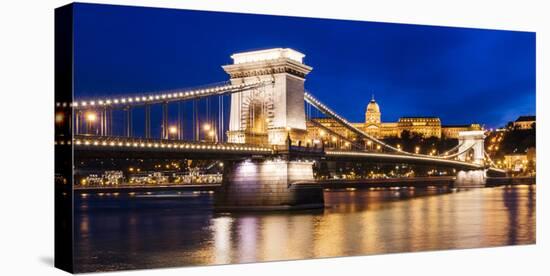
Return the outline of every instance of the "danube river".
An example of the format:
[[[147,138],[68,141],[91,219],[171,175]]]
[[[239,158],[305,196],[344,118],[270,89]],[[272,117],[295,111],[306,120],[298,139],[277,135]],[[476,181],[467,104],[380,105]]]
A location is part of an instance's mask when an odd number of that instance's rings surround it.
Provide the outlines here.
[[[536,186],[532,185],[513,186],[463,190],[441,188],[413,189],[415,188],[338,190],[325,191],[326,204],[330,206],[324,209],[294,212],[242,213],[215,213],[212,209],[212,193],[162,193],[127,195],[75,195],[75,267],[78,272],[149,268],[173,266],[203,265],[360,255],[525,244],[533,244],[536,240]]]

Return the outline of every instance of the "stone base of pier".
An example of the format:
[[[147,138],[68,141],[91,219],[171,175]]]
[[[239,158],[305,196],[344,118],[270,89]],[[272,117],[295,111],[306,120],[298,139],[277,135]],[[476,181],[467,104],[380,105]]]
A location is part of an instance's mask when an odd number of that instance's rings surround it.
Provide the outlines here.
[[[323,191],[322,187],[293,185],[290,184],[298,181],[313,182],[313,163],[305,162],[281,160],[262,160],[260,161],[238,161],[225,166],[224,170],[223,185],[215,192],[214,208],[219,211],[233,211],[244,210],[251,211],[308,209],[313,208],[324,208],[324,202]]]
[[[485,187],[487,178],[486,175],[486,171],[484,170],[473,170],[469,171],[459,171],[457,174],[455,182],[455,187],[460,188],[470,188]]]

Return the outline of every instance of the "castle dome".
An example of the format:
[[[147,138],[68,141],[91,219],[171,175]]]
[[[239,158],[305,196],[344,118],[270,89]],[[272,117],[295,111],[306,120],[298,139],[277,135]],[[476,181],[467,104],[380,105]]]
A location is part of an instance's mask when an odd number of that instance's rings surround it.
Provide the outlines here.
[[[376,102],[373,95],[371,100],[367,106],[367,108],[366,112],[371,113],[380,113],[380,109],[378,104]]]

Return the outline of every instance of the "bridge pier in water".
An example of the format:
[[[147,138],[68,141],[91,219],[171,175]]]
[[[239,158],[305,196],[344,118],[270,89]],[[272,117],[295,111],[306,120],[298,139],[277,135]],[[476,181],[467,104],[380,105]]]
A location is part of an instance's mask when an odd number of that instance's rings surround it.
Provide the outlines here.
[[[460,188],[466,188],[485,187],[487,178],[486,174],[486,170],[482,169],[484,170],[479,170],[461,171],[457,172],[455,183],[455,187]]]
[[[313,182],[313,162],[297,161],[275,159],[273,160],[252,160],[236,161],[224,166],[223,184],[215,194],[215,209],[222,211],[227,210],[287,210],[320,208],[324,207],[323,189],[319,187],[308,187],[291,184],[296,181],[304,181]]]
[[[484,147],[484,142],[485,136],[484,131],[463,131],[459,133],[459,142],[460,146],[458,151],[462,154],[458,155],[459,160],[466,161],[470,158],[469,153],[471,150],[472,154],[471,159],[474,164],[483,165],[485,156]],[[457,187],[485,187],[487,177],[485,169],[478,169],[480,170],[459,171],[456,176],[455,185]]]

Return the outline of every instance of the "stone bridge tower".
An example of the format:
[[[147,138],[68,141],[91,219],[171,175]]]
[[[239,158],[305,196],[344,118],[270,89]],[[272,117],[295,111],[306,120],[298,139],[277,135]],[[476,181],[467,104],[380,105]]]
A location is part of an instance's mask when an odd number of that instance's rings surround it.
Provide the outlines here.
[[[265,82],[266,84],[256,89],[235,93],[231,95],[230,121],[228,135],[228,142],[235,143],[240,143],[274,145],[285,145],[288,134],[294,142],[304,141],[307,132],[306,127],[304,104],[304,86],[305,76],[313,69],[302,62],[304,54],[288,48],[276,48],[264,50],[238,53],[231,56],[233,64],[222,66],[225,71],[230,75],[231,84],[246,84],[259,82]]]
[[[459,132],[459,142],[460,146],[457,152],[464,152],[458,156],[459,160],[466,161],[469,151],[466,150],[471,147],[473,152],[473,157],[471,161],[476,164],[483,165],[484,163],[485,152],[484,149],[484,142],[485,136],[484,131],[480,130],[474,131],[463,131]]]
[[[458,155],[459,160],[463,161],[472,162],[479,165],[484,165],[484,159],[485,155],[484,146],[484,142],[485,136],[484,131],[465,131],[459,132],[459,142],[460,146],[457,152],[462,152],[462,154]],[[486,169],[478,169],[480,170],[461,171],[457,172],[455,183],[456,187],[483,187],[486,183]],[[472,159],[468,161],[468,156],[470,152],[473,152]],[[471,148],[471,150],[467,149]]]
[[[235,93],[231,95],[230,123],[227,140],[232,143],[240,143],[270,145],[285,145],[289,135],[293,143],[303,142],[307,134],[304,104],[304,86],[305,76],[313,69],[302,62],[304,54],[288,48],[277,48],[265,50],[232,54],[233,64],[222,67],[230,75],[232,84],[249,84],[261,82],[266,84],[258,88]],[[289,155],[266,160],[255,159],[227,162],[224,166],[223,184],[215,193],[215,208],[219,210],[261,209],[276,210],[311,208],[320,208],[324,206],[323,190],[319,187],[312,187],[292,183],[303,182],[313,182],[313,162],[294,160]]]

